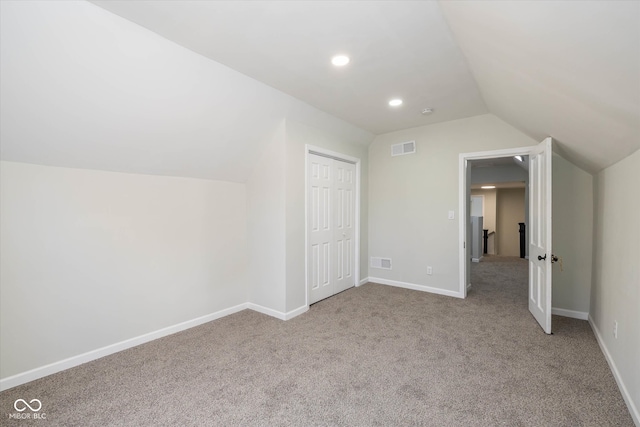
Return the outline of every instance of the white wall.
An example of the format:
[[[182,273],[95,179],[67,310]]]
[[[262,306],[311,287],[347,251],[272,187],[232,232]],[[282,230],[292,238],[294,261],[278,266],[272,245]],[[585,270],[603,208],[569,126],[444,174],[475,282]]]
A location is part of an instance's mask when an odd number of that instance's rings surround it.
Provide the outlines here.
[[[196,179],[140,175],[0,162],[0,342],[0,376],[4,378],[186,321],[246,302],[246,228],[245,185]]]
[[[285,268],[286,264],[285,213],[285,127],[284,120],[272,139],[265,144],[265,148],[247,182],[247,223],[248,245],[248,276],[249,302],[282,313],[286,312],[285,301],[285,287],[286,283]]]
[[[552,171],[553,186],[552,203],[552,239],[553,253],[562,257],[564,270],[562,272],[559,264],[553,264],[552,278],[553,286],[552,303],[553,307],[585,313],[589,313],[591,282],[592,277],[591,270],[593,235],[593,176],[554,153]]]
[[[442,291],[455,293],[459,292],[458,215],[458,165],[460,153],[537,145],[536,142],[494,116],[488,114],[465,119],[410,129],[378,136],[369,148],[369,255],[393,258],[393,270],[370,269],[369,276],[412,284]],[[415,139],[417,146],[417,154],[395,157],[390,156],[391,144]],[[455,210],[456,220],[447,220],[448,210]],[[426,275],[426,265],[433,266],[433,275]]]
[[[361,229],[360,260],[361,278],[367,277],[368,242],[367,238],[368,218],[368,147],[355,135],[349,134],[334,126],[326,125],[323,130],[292,120],[287,120],[286,129],[286,237],[287,241],[286,258],[286,269],[287,291],[286,303],[288,311],[294,310],[306,304],[305,297],[305,189],[305,145],[309,144],[353,157],[361,159],[361,205],[360,213]]]
[[[264,149],[263,143],[268,140],[285,117],[295,117],[321,128],[339,128],[353,138],[371,141],[371,134],[314,108],[278,90],[179,45],[145,28],[86,1],[51,1],[0,1],[0,88],[2,107],[0,111],[0,132],[2,160],[79,168],[245,182]]]
[[[496,229],[496,189],[491,190],[471,190],[471,196],[484,196],[484,228],[488,230],[488,233],[495,233]],[[489,244],[487,253],[495,256],[497,247],[494,234],[490,239],[493,239],[493,245]]]
[[[630,156],[602,171],[596,177],[595,188],[593,285],[591,291],[590,319],[609,358],[624,395],[637,425],[640,425],[640,372],[638,365],[640,358],[640,201],[637,188],[640,184],[640,150]],[[613,322],[618,320],[618,339],[613,337]]]

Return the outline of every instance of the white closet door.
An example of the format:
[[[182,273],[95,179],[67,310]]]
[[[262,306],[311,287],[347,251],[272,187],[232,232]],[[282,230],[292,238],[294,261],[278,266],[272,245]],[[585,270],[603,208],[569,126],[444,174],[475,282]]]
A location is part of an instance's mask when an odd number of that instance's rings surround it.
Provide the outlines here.
[[[336,267],[335,272],[335,293],[340,292],[354,286],[354,278],[355,268],[354,264],[355,248],[355,186],[355,165],[337,160],[334,163],[335,208],[334,213],[335,222],[334,233]]]
[[[310,154],[308,171],[309,175],[308,202],[308,241],[309,239],[307,282],[309,286],[309,305],[334,294],[334,285],[331,272],[333,268],[332,263],[333,226],[331,213],[333,209],[333,160],[316,155]]]
[[[308,164],[308,225],[308,246],[307,281],[309,288],[309,304],[314,303],[351,287],[355,286],[355,231],[356,169],[355,165],[309,153]]]

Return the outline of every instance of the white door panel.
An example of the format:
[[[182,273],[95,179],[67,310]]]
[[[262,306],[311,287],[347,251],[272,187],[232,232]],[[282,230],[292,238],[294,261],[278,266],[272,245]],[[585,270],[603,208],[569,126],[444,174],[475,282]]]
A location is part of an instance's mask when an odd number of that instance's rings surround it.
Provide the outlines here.
[[[551,293],[552,289],[551,274],[552,250],[551,243],[551,195],[552,183],[551,179],[552,153],[551,138],[547,138],[530,153],[529,182],[530,190],[529,241],[529,309],[547,335],[551,333]]]
[[[332,204],[332,194],[331,159],[313,155],[309,157],[310,166],[308,207],[310,220],[309,229],[309,240],[308,281],[311,301],[317,301],[332,295],[333,289],[331,274],[332,261],[331,257],[332,233],[332,220],[330,215]]]
[[[337,199],[335,215],[336,217],[336,229],[334,235],[337,247],[336,254],[336,292],[342,291],[355,285],[354,281],[353,266],[354,247],[352,243],[355,235],[353,223],[355,222],[354,213],[354,208],[355,184],[353,178],[355,174],[355,165],[348,163],[335,160],[334,164],[336,171],[336,191]]]
[[[355,235],[355,165],[309,153],[308,202],[308,270],[309,305],[355,285],[354,279]]]

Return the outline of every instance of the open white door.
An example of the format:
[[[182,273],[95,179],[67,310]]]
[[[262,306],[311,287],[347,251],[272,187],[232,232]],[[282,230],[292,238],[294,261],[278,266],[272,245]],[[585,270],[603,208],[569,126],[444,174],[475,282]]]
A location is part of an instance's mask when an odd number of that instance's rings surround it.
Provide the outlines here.
[[[552,220],[551,216],[552,184],[552,140],[550,136],[540,143],[530,154],[529,182],[530,208],[529,223],[529,309],[546,334],[551,334],[551,312],[552,272],[551,268],[552,258],[551,250],[552,238]]]

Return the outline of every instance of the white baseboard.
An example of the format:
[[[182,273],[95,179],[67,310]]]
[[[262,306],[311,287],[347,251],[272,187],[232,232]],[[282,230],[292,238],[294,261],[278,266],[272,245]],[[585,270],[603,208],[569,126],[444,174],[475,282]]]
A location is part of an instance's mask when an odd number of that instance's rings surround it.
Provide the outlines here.
[[[289,320],[308,311],[309,310],[309,306],[308,305],[304,305],[294,310],[285,313],[285,319],[283,320]]]
[[[246,309],[250,309],[283,320],[289,320],[307,311],[309,306],[305,305],[289,312],[284,313],[251,303],[244,303],[168,327],[136,337],[113,344],[75,356],[37,368],[5,378],[0,380],[0,392],[34,380],[110,355],[148,342],[233,314]]]
[[[355,286],[360,286],[365,284],[369,282],[370,280],[370,278],[368,277],[361,279],[359,283]]]
[[[583,320],[588,320],[589,313],[585,312],[581,312],[577,311],[558,308],[553,307],[552,310],[552,314],[555,315]]]
[[[246,303],[244,303],[184,322],[142,335],[113,344],[56,362],[21,373],[0,380],[0,392],[31,381],[98,359],[178,332],[221,318],[248,308]]]
[[[252,303],[247,303],[247,308],[253,310],[257,312],[271,316],[281,320],[288,320],[301,314],[309,310],[309,305],[305,305],[286,313],[256,304]]]
[[[634,403],[631,396],[626,387],[614,361],[609,351],[608,350],[600,332],[591,316],[589,314],[588,320],[598,343],[613,374],[615,380],[636,426],[640,427],[640,413]]]
[[[460,292],[448,290],[421,285],[410,283],[380,278],[374,277],[369,277],[369,281],[375,283],[392,286],[408,289],[421,291],[431,293],[459,298],[463,298]]]

